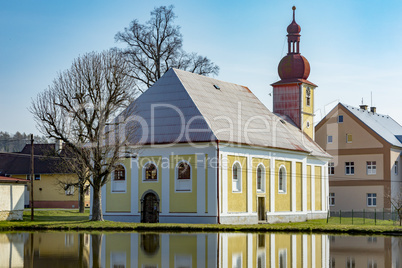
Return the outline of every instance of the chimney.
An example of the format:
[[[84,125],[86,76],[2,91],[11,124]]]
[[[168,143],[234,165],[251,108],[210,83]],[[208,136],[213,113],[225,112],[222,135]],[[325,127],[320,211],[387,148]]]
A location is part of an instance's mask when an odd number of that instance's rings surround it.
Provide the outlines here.
[[[61,140],[56,140],[55,146],[55,150],[57,154],[61,154],[60,153],[63,148],[63,141]]]
[[[372,114],[376,113],[376,107],[370,107],[370,112],[374,113]]]
[[[362,104],[361,106],[360,104],[360,109],[365,110],[369,109],[368,108],[368,105],[366,105]]]

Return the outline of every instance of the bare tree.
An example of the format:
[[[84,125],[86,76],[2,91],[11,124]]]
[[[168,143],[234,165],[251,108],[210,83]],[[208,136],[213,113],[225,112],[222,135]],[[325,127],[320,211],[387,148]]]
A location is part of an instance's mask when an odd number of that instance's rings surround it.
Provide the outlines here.
[[[401,187],[400,185],[399,190],[395,195],[392,195],[391,193],[386,196],[389,200],[394,210],[395,211],[396,211],[399,217],[400,226],[402,226],[402,185]]]
[[[129,74],[142,83],[138,85],[141,91],[149,87],[154,83],[170,68],[176,68],[204,75],[217,75],[219,72],[219,67],[206,57],[201,56],[196,53],[187,53],[182,48],[182,37],[179,26],[173,24],[175,17],[173,10],[173,6],[162,6],[154,9],[151,13],[151,19],[144,24],[140,24],[137,20],[133,20],[128,28],[125,28],[124,32],[120,32],[116,34],[115,39],[117,41],[126,43],[129,46],[123,51],[128,61],[132,67]]]
[[[129,67],[127,63],[117,51],[106,51],[101,53],[92,52],[79,57],[73,61],[71,68],[59,74],[48,88],[37,96],[32,102],[30,110],[39,126],[39,130],[49,138],[63,141],[73,151],[75,155],[88,171],[91,178],[89,182],[92,188],[93,199],[92,208],[92,220],[103,221],[101,202],[101,187],[106,184],[117,160],[120,156],[120,151],[127,144],[124,135],[124,129],[118,133],[110,143],[105,137],[105,125],[113,120],[116,130],[123,128],[130,111],[121,114],[115,119],[117,114],[127,107],[134,97],[134,80],[126,74]]]

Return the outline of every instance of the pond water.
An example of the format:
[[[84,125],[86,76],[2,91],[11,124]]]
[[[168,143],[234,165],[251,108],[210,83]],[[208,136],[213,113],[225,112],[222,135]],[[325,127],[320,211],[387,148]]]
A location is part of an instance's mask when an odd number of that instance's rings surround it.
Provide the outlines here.
[[[182,268],[191,267],[279,267],[364,267],[372,268],[389,267],[402,268],[402,237],[393,236],[335,236],[323,234],[240,233],[106,233],[49,232],[37,232],[33,233],[0,233],[0,267],[101,267],[124,268],[129,267],[152,268],[178,267]]]

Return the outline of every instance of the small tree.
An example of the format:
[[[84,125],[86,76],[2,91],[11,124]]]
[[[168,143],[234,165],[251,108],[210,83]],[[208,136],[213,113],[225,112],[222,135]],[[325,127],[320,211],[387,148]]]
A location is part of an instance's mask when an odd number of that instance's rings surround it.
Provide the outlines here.
[[[387,195],[387,197],[389,200],[394,211],[396,211],[398,215],[399,219],[400,226],[402,226],[402,184],[399,188],[399,192],[393,195],[391,194]]]
[[[173,11],[173,6],[162,6],[152,10],[150,20],[144,24],[140,24],[137,20],[133,20],[128,28],[125,28],[123,32],[117,33],[115,37],[116,41],[127,43],[127,48],[122,50],[131,66],[129,74],[136,79],[141,82],[138,86],[141,91],[148,88],[154,83],[170,68],[176,68],[204,75],[219,74],[219,67],[209,60],[207,57],[201,56],[196,53],[187,53],[182,48],[182,37],[179,26],[173,24],[176,16]]]
[[[92,220],[103,221],[101,202],[101,187],[107,183],[109,175],[114,167],[122,149],[126,143],[123,127],[130,112],[120,114],[116,122],[114,120],[114,130],[120,130],[119,135],[115,135],[113,142],[107,142],[105,138],[105,125],[113,120],[134,98],[134,80],[126,75],[130,67],[119,52],[113,51],[106,51],[102,53],[91,52],[75,59],[70,69],[60,73],[50,86],[33,100],[30,109],[39,127],[40,131],[50,138],[63,141],[87,170],[91,178],[89,182],[92,188],[93,199],[92,208]]]

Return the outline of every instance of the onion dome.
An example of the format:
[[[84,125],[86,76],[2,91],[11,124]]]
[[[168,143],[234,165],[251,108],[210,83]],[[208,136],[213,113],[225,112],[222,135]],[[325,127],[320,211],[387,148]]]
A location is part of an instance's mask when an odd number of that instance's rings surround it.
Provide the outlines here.
[[[300,35],[301,27],[296,23],[295,18],[295,11],[297,7],[293,6],[293,20],[287,29],[288,35],[288,53],[280,62],[278,68],[278,72],[281,80],[298,79],[302,79],[306,80],[310,73],[310,67],[309,63],[305,57],[300,54]]]
[[[307,80],[308,77],[310,73],[310,65],[306,58],[299,54],[289,54],[283,58],[282,59],[279,64],[278,68],[278,72],[281,79],[281,80],[296,79],[303,79]]]
[[[292,7],[293,13],[293,20],[289,26],[288,25],[287,30],[288,34],[299,34],[301,32],[301,28],[295,21],[295,13],[296,7],[294,6]]]

